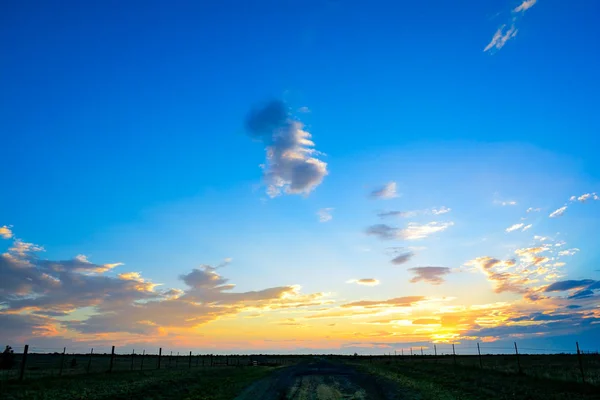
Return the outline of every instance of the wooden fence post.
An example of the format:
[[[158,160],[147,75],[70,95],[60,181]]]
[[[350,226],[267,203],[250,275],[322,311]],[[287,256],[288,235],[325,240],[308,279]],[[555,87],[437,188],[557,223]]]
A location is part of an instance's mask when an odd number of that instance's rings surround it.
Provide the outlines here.
[[[515,351],[517,362],[519,375],[520,374],[522,373],[522,370],[520,362],[518,350],[516,342],[514,342]]]
[[[160,369],[161,364],[162,348],[159,348],[158,363],[157,369]]]
[[[115,348],[115,346],[112,346],[111,354],[110,359],[109,371],[107,372],[112,372],[114,364]]]
[[[21,365],[19,379],[21,382],[24,378],[24,377],[26,366],[27,357],[28,353],[29,345],[26,344],[24,347],[23,358],[22,356]]]
[[[91,372],[90,371],[92,359],[93,352],[93,348],[91,348],[90,355],[88,362],[87,369],[87,373]]]
[[[453,352],[453,358],[454,364],[456,367],[457,363],[455,349],[455,345],[453,342],[452,346]]]
[[[478,356],[479,360],[480,368],[483,369],[482,360],[480,349],[480,345],[481,344],[477,343]]]
[[[189,367],[191,370],[192,358],[192,351],[190,351],[189,356]]]
[[[131,363],[131,371],[133,371],[134,367],[134,362],[135,350],[132,350]]]
[[[583,364],[580,350],[578,342],[576,342],[577,353],[579,365],[581,373],[583,383],[585,383],[585,377]]]
[[[143,349],[143,352],[141,358],[141,363],[140,370],[143,370],[143,366],[145,354],[145,349]]]
[[[61,358],[59,373],[59,376],[61,376],[63,371],[64,360],[66,351],[66,346],[65,348],[64,346],[63,351]]]

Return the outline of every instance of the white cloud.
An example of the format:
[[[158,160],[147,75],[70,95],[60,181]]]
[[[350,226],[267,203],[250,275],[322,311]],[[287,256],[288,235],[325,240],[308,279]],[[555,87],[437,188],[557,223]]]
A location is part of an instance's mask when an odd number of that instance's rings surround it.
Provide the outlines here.
[[[298,108],[298,112],[305,113],[309,113],[310,111],[309,107],[305,106]]]
[[[303,124],[288,117],[285,105],[280,101],[273,101],[262,108],[251,112],[246,121],[246,129],[251,137],[261,140],[266,146],[267,159],[263,174],[264,179],[267,185],[267,194],[271,197],[276,197],[282,193],[291,194],[308,194],[321,184],[324,178],[328,173],[327,164],[314,156],[322,154],[313,148],[314,144],[309,133],[303,129]]]
[[[523,223],[519,223],[511,226],[504,231],[509,232],[510,232],[521,229],[524,225]]]
[[[528,213],[535,212],[540,212],[541,210],[541,208],[535,208],[531,207],[529,208],[528,208],[526,212]]]
[[[455,224],[452,222],[432,222],[425,224],[409,223],[406,228],[398,231],[398,237],[407,240],[413,240],[422,239],[432,234],[443,231]]]
[[[529,225],[524,226],[522,230],[523,232],[526,231],[532,227],[532,224],[527,224]]]
[[[506,43],[510,39],[515,37],[518,31],[514,24],[504,32],[506,25],[503,25],[497,30],[489,44],[484,48],[484,52],[494,48],[497,50],[501,49]]]
[[[521,4],[514,9],[513,8],[513,12],[517,13],[520,12],[525,11],[532,7],[536,4],[537,0],[524,0]]]
[[[451,208],[450,208],[443,206],[439,208],[433,208],[431,212],[435,215],[439,215],[447,213],[451,211]]]
[[[576,254],[576,253],[580,251],[578,248],[571,248],[573,249],[564,250],[559,252],[558,255],[559,256],[572,256]]]
[[[390,199],[398,197],[397,190],[397,186],[396,182],[391,181],[382,187],[371,192],[370,197],[374,198],[385,199]]]
[[[12,238],[13,234],[13,233],[9,226],[3,225],[5,226],[0,227],[0,237],[5,239],[9,239]]]
[[[515,206],[518,204],[517,201],[513,200],[494,200],[494,204],[504,206]]]
[[[379,280],[372,278],[365,278],[361,279],[353,279],[346,282],[347,283],[355,283],[361,285],[371,286],[375,286],[379,284],[380,282]]]
[[[580,202],[584,203],[588,200],[591,199],[595,200],[599,200],[599,198],[597,194],[595,193],[586,193],[582,195],[577,197],[575,196],[571,196],[570,201],[574,201],[577,200]]]
[[[401,239],[402,240],[416,240],[425,238],[432,234],[443,231],[455,224],[452,222],[433,222],[422,224],[412,222],[407,224],[407,227],[403,229],[396,228],[385,224],[378,224],[367,227],[366,234],[375,236],[383,240]]]
[[[564,214],[568,207],[566,205],[556,210],[549,215],[550,218],[554,218],[562,216]]]
[[[317,214],[319,221],[320,222],[324,223],[329,221],[333,219],[331,212],[335,209],[333,208],[323,208],[318,211]]]

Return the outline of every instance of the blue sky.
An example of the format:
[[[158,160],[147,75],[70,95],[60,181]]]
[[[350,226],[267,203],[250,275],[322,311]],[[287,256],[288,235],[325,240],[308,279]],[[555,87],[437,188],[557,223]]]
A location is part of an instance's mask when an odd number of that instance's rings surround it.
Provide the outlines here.
[[[599,221],[600,165],[597,161],[599,69],[596,16],[600,5],[581,1],[568,4],[552,0],[407,3],[330,0],[206,3],[202,2],[6,2],[0,20],[0,130],[2,149],[0,224],[6,231],[0,250],[26,259],[71,260],[80,253],[99,265],[121,262],[125,264],[99,273],[117,279],[119,273],[136,271],[160,287],[146,291],[184,288],[181,277],[203,264],[215,266],[231,257],[231,264],[217,271],[243,292],[300,284],[303,294],[324,293],[320,306],[334,308],[345,302],[420,295],[469,305],[509,302],[522,313],[523,289],[495,293],[491,276],[472,271],[469,261],[486,256],[508,261],[518,249],[535,248],[541,237],[579,252],[561,261],[560,275],[546,281],[600,279],[595,236]],[[271,198],[260,165],[265,163],[265,147],[277,148],[276,137],[247,130],[249,116],[274,99],[290,114],[286,127],[300,121],[311,135],[317,152],[301,154],[325,164],[302,193],[284,193]],[[369,227],[382,224],[398,230],[431,225],[444,227],[421,238],[382,240],[380,235],[368,235]],[[414,274],[407,268],[447,267],[443,282],[410,282]],[[0,299],[0,316],[17,313],[23,321],[38,318],[34,309],[20,309],[11,303],[19,293]],[[57,340],[70,340],[78,326],[36,320],[38,324],[58,326]],[[103,310],[86,307],[60,306],[80,319]],[[44,252],[14,250],[16,239],[44,247]],[[425,340],[423,334],[394,332],[395,341]],[[215,333],[221,320],[184,328]],[[369,195],[394,181],[396,196]],[[415,254],[405,265],[391,265],[390,258],[410,252]],[[345,283],[360,278],[380,280],[376,288]],[[409,218],[376,216],[385,211],[413,212]],[[363,327],[346,326],[348,332],[331,332],[331,337],[347,338],[349,332]],[[331,220],[319,222],[318,210],[330,208]],[[598,310],[589,304],[587,317],[600,318]],[[563,216],[551,219],[549,215],[566,204]],[[470,327],[463,340],[472,340],[478,328]],[[244,324],[243,312],[226,316]],[[125,331],[122,341],[143,340]],[[29,327],[14,337],[31,338]],[[310,338],[320,346],[326,346],[324,338]],[[277,324],[277,314],[265,320]],[[543,290],[539,282],[528,285]],[[451,211],[436,214],[444,206]]]

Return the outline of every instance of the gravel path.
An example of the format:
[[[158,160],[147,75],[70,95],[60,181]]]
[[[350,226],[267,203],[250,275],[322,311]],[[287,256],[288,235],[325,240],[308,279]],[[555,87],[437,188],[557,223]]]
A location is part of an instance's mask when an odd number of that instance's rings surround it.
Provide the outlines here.
[[[389,400],[412,399],[419,397],[408,393],[406,389],[399,388],[394,384],[357,371],[349,365],[333,363],[325,359],[316,359],[312,362],[308,362],[288,367],[278,371],[266,378],[256,382],[246,389],[236,400],[335,400],[339,399],[350,400]]]

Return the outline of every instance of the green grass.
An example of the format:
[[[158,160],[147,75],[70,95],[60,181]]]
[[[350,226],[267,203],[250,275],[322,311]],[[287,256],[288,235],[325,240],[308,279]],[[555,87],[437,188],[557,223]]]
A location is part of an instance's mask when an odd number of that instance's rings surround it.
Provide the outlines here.
[[[0,390],[0,398],[8,400],[19,400],[23,399],[42,400],[76,399],[81,400],[106,400],[110,399],[121,400],[129,399],[162,400],[171,399],[228,400],[233,398],[248,384],[271,373],[276,368],[268,367],[217,367],[215,368],[200,368],[188,370],[158,370],[139,372],[130,372],[102,373],[86,375],[78,375],[59,378],[44,378],[16,383],[4,384]]]
[[[527,399],[533,400],[600,399],[600,387],[592,384],[584,384],[564,379],[552,379],[545,377],[527,375],[504,371],[498,368],[482,369],[478,366],[460,365],[456,366],[445,363],[421,362],[416,360],[395,362],[390,361],[370,363],[366,360],[352,362],[365,371],[374,375],[389,379],[401,385],[415,390],[421,393],[423,399],[464,400],[484,399],[488,400]],[[498,364],[502,365],[502,361],[498,360]]]

